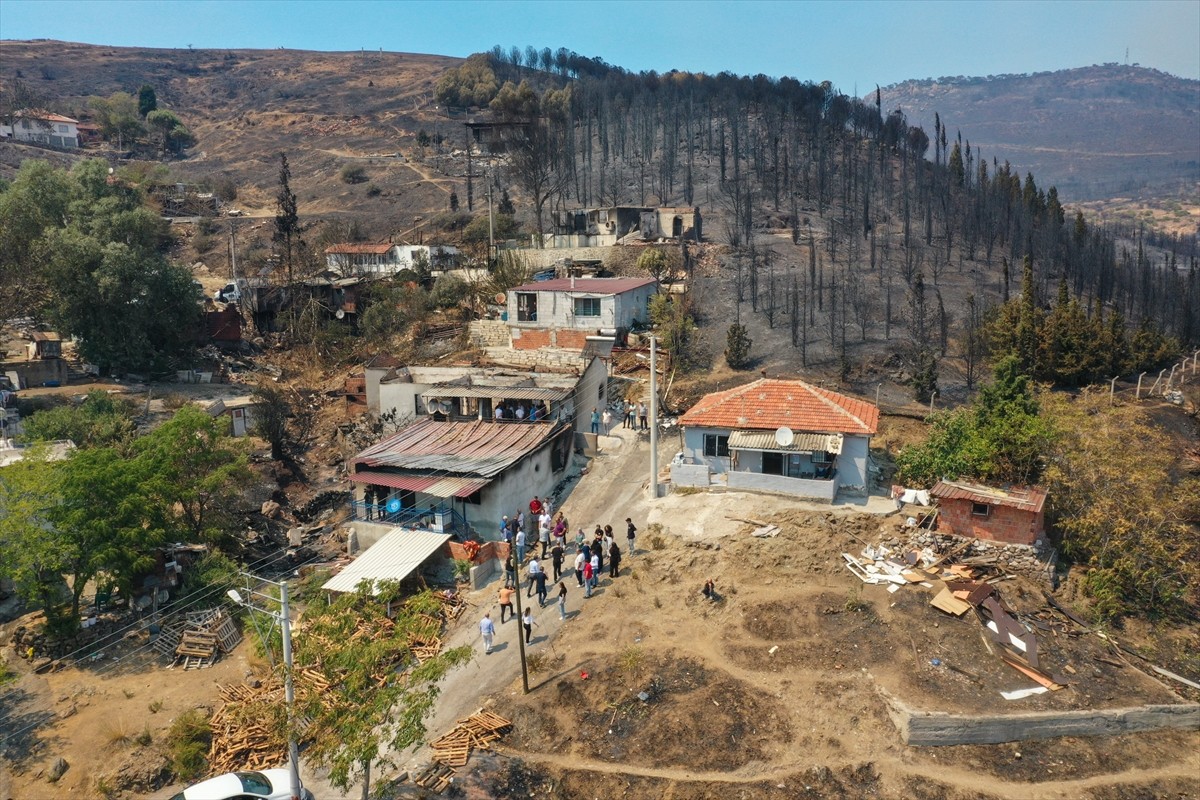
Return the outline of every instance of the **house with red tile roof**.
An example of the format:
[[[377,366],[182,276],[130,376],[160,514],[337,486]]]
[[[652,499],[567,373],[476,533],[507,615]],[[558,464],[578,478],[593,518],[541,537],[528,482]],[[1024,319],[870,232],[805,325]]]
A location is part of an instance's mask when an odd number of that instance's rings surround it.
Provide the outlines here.
[[[649,301],[657,291],[657,282],[654,278],[624,277],[594,278],[567,277],[529,283],[507,290],[507,320],[513,349],[528,350],[550,347],[581,351],[588,346],[588,337],[620,340],[635,322],[647,322]]]
[[[325,249],[327,268],[344,276],[360,275],[372,277],[390,276],[404,269],[412,269],[419,259],[424,258],[431,269],[452,265],[458,251],[455,247],[436,245],[410,245],[387,242],[346,242],[331,245]]]
[[[736,388],[707,395],[680,418],[684,440],[683,461],[672,466],[672,485],[699,486],[721,484],[731,488],[779,492],[833,502],[838,492],[865,493],[868,488],[869,441],[878,428],[879,410],[874,404],[798,380],[761,379]]]
[[[78,148],[80,144],[77,120],[61,115],[38,109],[25,109],[14,113],[11,126],[0,124],[0,138],[10,138],[16,141],[62,148]]]

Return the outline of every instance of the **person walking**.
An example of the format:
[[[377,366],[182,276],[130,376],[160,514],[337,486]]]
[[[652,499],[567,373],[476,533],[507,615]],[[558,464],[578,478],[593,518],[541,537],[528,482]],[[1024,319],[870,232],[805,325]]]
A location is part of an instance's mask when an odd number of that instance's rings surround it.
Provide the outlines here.
[[[558,603],[558,607],[560,614],[560,619],[564,621],[567,619],[565,610],[566,604],[567,589],[564,582],[558,582],[558,592],[557,597]]]
[[[505,585],[511,587],[516,587],[518,584],[516,555],[515,550],[510,549],[508,555],[505,560]]]
[[[548,577],[543,567],[536,577],[536,592],[539,602],[539,607],[544,607],[547,596],[547,585]]]
[[[527,598],[531,597],[537,581],[537,575],[542,572],[541,566],[536,558],[531,558],[527,571],[529,579],[529,583],[527,591]]]
[[[485,614],[483,618],[480,622],[480,630],[485,646],[485,654],[491,654],[495,632],[494,622],[490,619],[490,612]]]
[[[526,609],[523,614],[522,623],[524,630],[526,645],[529,645],[531,637],[532,627],[536,626],[540,627],[534,619],[531,609]]]
[[[516,551],[517,563],[520,564],[524,563],[526,548],[526,534],[523,528],[517,531],[515,539],[516,543]]]
[[[615,540],[611,544],[609,553],[610,565],[610,577],[614,579],[618,576],[621,557],[621,551]]]
[[[601,417],[597,409],[594,407],[591,413],[590,419],[591,431],[592,434],[599,434],[600,430]]]
[[[587,548],[581,548],[577,553],[574,563],[574,571],[577,582],[580,588],[584,587],[583,574],[583,566],[586,560],[584,550]]]
[[[564,549],[560,543],[556,541],[551,550],[551,558],[553,577],[554,582],[559,582],[561,578],[564,553]]]
[[[631,518],[626,518],[627,528],[627,553],[632,558],[635,551],[635,542],[637,530],[636,526],[632,522]]]
[[[501,619],[502,625],[506,620],[506,610],[508,615],[515,619],[516,615],[513,606],[513,598],[516,592],[512,586],[506,585],[499,589],[498,595],[501,612]]]

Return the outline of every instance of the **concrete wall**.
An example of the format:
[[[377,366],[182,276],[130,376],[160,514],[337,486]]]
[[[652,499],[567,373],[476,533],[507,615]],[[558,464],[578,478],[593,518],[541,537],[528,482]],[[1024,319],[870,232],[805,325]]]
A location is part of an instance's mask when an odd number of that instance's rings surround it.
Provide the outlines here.
[[[730,470],[730,459],[726,457],[708,457],[704,455],[704,438],[705,434],[728,435],[728,430],[721,429],[691,426],[684,428],[684,443],[683,452],[685,461],[706,465],[715,473],[722,474]]]
[[[479,542],[500,540],[499,521],[505,515],[513,516],[522,507],[528,512],[528,504],[534,495],[545,497],[550,494],[563,473],[551,470],[551,446],[547,444],[529,457],[506,470],[481,491],[482,502],[478,505],[455,503],[456,509],[462,512],[477,533]]]
[[[843,449],[841,454],[836,457],[837,475],[837,483],[842,491],[861,491],[865,493],[868,489],[868,475],[869,437],[849,435],[844,435],[843,440]]]
[[[972,510],[974,503],[967,499],[939,499],[938,531],[999,542],[1031,545],[1044,535],[1044,513],[1033,513],[1008,506],[989,505],[990,512],[987,517],[973,515]]]
[[[21,388],[29,388],[41,386],[55,382],[65,386],[68,379],[69,368],[67,362],[62,359],[53,358],[49,359],[26,360],[5,362],[0,365],[0,373],[15,371],[21,382]]]
[[[419,394],[428,389],[433,384],[428,384],[396,380],[378,383],[378,409],[374,409],[376,413],[387,413],[395,408],[398,419],[412,418],[421,415],[425,415],[425,408],[418,408],[417,398]],[[368,370],[368,407],[370,407],[372,394],[370,384],[370,370]]]
[[[1100,736],[1169,729],[1200,730],[1200,704],[1154,705],[1126,708],[1032,713],[1005,715],[960,715],[913,710],[895,698],[885,695],[888,711],[905,744],[916,746],[949,746],[967,744],[994,744],[1017,741],[1048,739],[1065,736]]]
[[[570,248],[516,248],[511,251],[523,259],[535,270],[543,269],[554,266],[558,262],[566,258],[579,261],[600,260],[606,267],[619,249],[615,247],[574,247]]]
[[[734,471],[727,474],[727,484],[729,489],[743,489],[775,492],[831,502],[837,493],[837,480],[810,480],[742,471]]]
[[[673,464],[670,471],[672,485],[678,487],[708,487],[710,483],[710,471],[708,466],[704,464]]]

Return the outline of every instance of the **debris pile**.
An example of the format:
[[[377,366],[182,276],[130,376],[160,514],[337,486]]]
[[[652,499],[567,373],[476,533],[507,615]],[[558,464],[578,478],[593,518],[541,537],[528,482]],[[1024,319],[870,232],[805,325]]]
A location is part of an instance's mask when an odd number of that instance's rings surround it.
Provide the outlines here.
[[[491,744],[496,741],[511,728],[511,721],[490,712],[481,710],[464,719],[458,720],[458,724],[450,731],[431,743],[434,752],[433,761],[449,767],[459,767],[467,765],[472,749],[490,749]]]
[[[1049,672],[1043,665],[1036,629],[1049,633],[1055,623],[1027,615],[1027,623],[1005,604],[996,585],[1010,577],[994,554],[966,555],[977,542],[956,540],[957,546],[938,556],[931,545],[921,548],[890,547],[886,544],[865,547],[859,557],[843,552],[842,557],[848,569],[865,584],[887,584],[890,593],[913,586],[929,590],[932,594],[930,605],[942,612],[960,618],[972,613],[982,627],[981,636],[988,651],[1021,674],[1035,682],[1038,686],[1000,694],[1010,700],[1064,688],[1071,681],[1067,675]]]
[[[241,634],[232,618],[218,607],[171,617],[163,626],[152,646],[157,653],[173,658],[173,667],[182,663],[185,670],[211,666],[218,659],[220,654],[228,654],[241,640]]]
[[[255,687],[245,685],[219,686],[219,694],[224,704],[215,712],[210,721],[212,736],[208,759],[210,771],[215,774],[244,770],[257,770],[277,766],[287,758],[287,743],[285,739],[262,724],[261,709],[280,709],[284,707],[284,689],[277,681]]]

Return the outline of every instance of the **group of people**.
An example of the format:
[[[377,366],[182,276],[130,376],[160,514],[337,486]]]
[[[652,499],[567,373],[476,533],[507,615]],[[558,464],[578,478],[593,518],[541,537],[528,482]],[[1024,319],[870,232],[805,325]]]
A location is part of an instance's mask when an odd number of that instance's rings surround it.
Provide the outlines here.
[[[534,422],[547,419],[549,415],[549,410],[544,401],[538,401],[527,405],[524,403],[508,401],[496,404],[493,414],[494,419],[500,421],[509,420]]]
[[[621,412],[623,428],[633,429],[648,430],[647,409],[645,402],[634,403],[630,401],[624,404],[623,408],[617,410]],[[590,425],[592,434],[609,433],[613,420],[613,413],[607,408],[602,412],[593,407],[590,417]]]
[[[551,584],[555,584],[555,593],[560,619],[566,620],[566,599],[568,592],[564,577],[564,561],[568,546],[569,524],[563,513],[553,514],[553,505],[549,498],[535,497],[530,501],[528,516],[523,508],[511,517],[505,514],[500,522],[502,538],[511,545],[505,563],[505,579],[498,593],[502,625],[509,617],[517,619],[513,601],[520,588],[518,572],[524,565],[527,578],[526,598],[531,599],[536,593],[540,609],[546,605]],[[584,590],[584,597],[592,597],[607,557],[610,579],[618,578],[622,557],[626,552],[631,558],[635,551],[637,528],[631,518],[626,518],[625,551],[619,545],[610,525],[596,526],[590,542],[583,528],[579,528],[573,539],[575,554],[573,569],[578,586]],[[481,621],[480,629],[485,645],[485,653],[491,652],[496,627],[488,612]],[[531,607],[523,610],[521,621],[526,644],[530,643],[533,627],[537,626]],[[535,541],[541,547],[540,557],[530,545]],[[545,562],[549,559],[549,575]],[[531,558],[525,566],[526,555]]]

